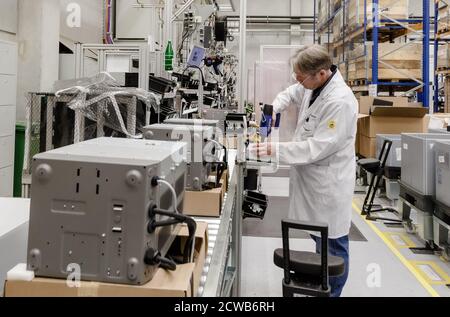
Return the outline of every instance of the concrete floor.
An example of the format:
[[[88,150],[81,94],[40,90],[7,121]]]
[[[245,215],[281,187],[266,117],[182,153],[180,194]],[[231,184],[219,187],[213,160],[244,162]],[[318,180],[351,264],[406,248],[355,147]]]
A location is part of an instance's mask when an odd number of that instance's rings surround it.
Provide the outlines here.
[[[360,216],[358,209],[362,204],[363,195],[355,195],[355,209],[353,215],[353,223],[366,238],[367,242],[350,241],[350,276],[343,293],[343,297],[422,297],[437,296],[450,297],[450,264],[440,259],[438,255],[416,255],[403,245],[390,242],[397,236],[415,246],[421,247],[425,244],[416,236],[407,234],[403,228],[389,228],[382,224],[376,223],[370,223]],[[282,296],[281,286],[283,275],[283,271],[273,265],[273,251],[283,246],[280,238],[255,237],[247,236],[243,238],[242,296],[255,297],[275,297]],[[288,199],[289,188],[287,178],[265,177],[263,181],[263,192],[272,197],[283,197]],[[294,249],[313,251],[314,243],[309,239],[292,239],[291,244]],[[270,209],[276,209],[275,205]]]

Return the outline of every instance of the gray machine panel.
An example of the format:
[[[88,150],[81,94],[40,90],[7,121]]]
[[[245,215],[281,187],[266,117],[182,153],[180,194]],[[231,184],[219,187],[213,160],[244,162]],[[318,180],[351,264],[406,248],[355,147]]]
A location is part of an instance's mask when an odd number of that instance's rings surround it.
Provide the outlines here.
[[[187,143],[187,159],[188,163],[187,180],[187,188],[191,190],[201,191],[208,182],[208,178],[212,170],[212,165],[205,161],[204,151],[207,146],[211,146],[211,152],[214,147],[209,144],[214,138],[214,131],[213,127],[203,126],[164,124],[155,124],[144,128],[144,138],[151,140],[156,140],[173,141],[183,143]]]
[[[140,285],[150,281],[158,267],[144,264],[145,253],[150,248],[158,250],[165,256],[180,226],[163,227],[150,235],[146,229],[149,222],[148,207],[155,203],[159,208],[173,210],[173,198],[169,189],[162,186],[152,187],[151,182],[155,176],[162,177],[174,186],[178,196],[178,205],[181,206],[184,196],[186,162],[180,159],[186,147],[180,143],[162,142],[143,140],[101,138],[84,142],[37,155],[33,160],[33,171],[28,248],[28,268],[35,271],[37,276],[60,278],[67,278],[74,263],[81,269],[81,280]],[[156,221],[165,220],[161,217],[156,217]]]
[[[204,126],[213,128],[213,138],[217,140],[218,139],[218,135],[220,135],[218,129],[220,129],[220,124],[219,120],[194,119],[186,119],[174,118],[172,119],[168,119],[163,122],[166,124],[180,125],[193,126]],[[224,132],[222,130],[222,136]]]
[[[171,119],[168,119],[163,122],[166,124],[186,125],[190,126],[189,125],[195,126],[193,125],[200,126],[206,126],[214,128],[218,128],[219,126],[219,120],[215,120],[197,119],[188,119],[175,118]]]
[[[220,109],[216,109],[210,108],[212,109],[207,109],[203,110],[202,114],[202,118],[208,120],[215,120],[219,121],[219,128],[223,131],[225,131],[225,124],[226,118],[228,114],[232,113],[234,112],[230,110]]]
[[[436,169],[436,199],[440,202],[450,207],[450,145],[450,141],[440,141],[435,144],[436,159],[435,157]]]
[[[440,129],[429,129],[428,131],[429,133],[440,134],[450,134],[450,130],[449,132],[447,129],[442,128]]]
[[[402,134],[402,182],[424,195],[435,196],[435,160],[434,145],[441,140],[450,140],[450,134]]]
[[[382,149],[384,141],[388,140],[392,141],[392,146],[386,164],[387,167],[401,167],[402,156],[402,152],[401,135],[385,134],[381,134],[383,135],[377,135],[377,157],[379,157],[379,155]]]

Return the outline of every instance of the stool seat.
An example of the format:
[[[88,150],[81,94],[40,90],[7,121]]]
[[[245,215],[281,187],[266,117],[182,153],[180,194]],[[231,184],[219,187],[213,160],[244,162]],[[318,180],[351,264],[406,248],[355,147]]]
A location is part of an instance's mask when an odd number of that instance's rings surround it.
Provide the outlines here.
[[[381,163],[380,160],[372,158],[367,158],[369,159],[362,159],[358,161],[358,166],[359,164],[362,168],[370,173],[374,174],[378,174],[379,171],[381,167]]]
[[[294,251],[290,251],[290,270],[300,275],[303,274],[311,276],[321,276],[321,256],[322,255],[310,252]],[[328,257],[329,276],[335,277],[343,275],[345,272],[345,263],[343,258],[330,255]],[[284,264],[283,249],[277,249],[274,253],[274,264],[280,268],[284,268]]]

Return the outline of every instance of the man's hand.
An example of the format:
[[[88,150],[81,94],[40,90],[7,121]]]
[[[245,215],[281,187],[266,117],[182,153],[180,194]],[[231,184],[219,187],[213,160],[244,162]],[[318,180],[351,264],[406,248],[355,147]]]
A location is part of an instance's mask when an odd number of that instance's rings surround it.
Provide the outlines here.
[[[276,144],[272,143],[254,143],[252,144],[251,144],[249,149],[251,154],[256,156],[259,158],[263,158],[272,157],[276,155]]]

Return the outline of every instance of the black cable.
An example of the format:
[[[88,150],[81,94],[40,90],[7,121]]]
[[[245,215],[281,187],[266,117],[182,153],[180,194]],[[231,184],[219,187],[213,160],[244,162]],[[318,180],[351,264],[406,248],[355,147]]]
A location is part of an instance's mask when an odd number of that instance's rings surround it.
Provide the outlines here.
[[[167,258],[161,257],[160,258],[160,267],[167,270],[174,271],[176,270],[177,264],[172,260]]]
[[[158,228],[160,227],[164,227],[173,225],[178,224],[181,222],[177,220],[165,220],[167,221],[155,222],[157,221],[151,222],[149,223],[148,232],[152,233],[153,232]]]
[[[160,252],[154,249],[150,248],[146,251],[146,253],[144,259],[144,263],[147,265],[157,265],[167,270],[174,271],[176,270],[176,264],[172,259],[166,258],[161,256]]]
[[[224,152],[224,162],[227,168],[228,166],[228,150],[225,145],[221,144],[223,148]]]
[[[193,241],[195,236],[195,232],[197,227],[195,220],[182,214],[177,213],[162,209],[158,209],[156,205],[150,205],[148,212],[150,219],[154,219],[156,215],[160,215],[170,217],[175,219],[175,221],[154,222],[149,224],[149,229],[155,228],[160,226],[177,224],[178,223],[186,223],[188,227],[189,235],[187,242],[185,246],[184,255],[184,259],[186,263],[189,263],[190,255],[189,248]],[[159,178],[155,177],[152,181],[152,185],[157,184]],[[192,249],[191,252],[195,252]],[[151,230],[148,232],[152,232]]]
[[[224,173],[226,169],[227,169],[226,164],[219,164],[219,166],[217,168],[217,172],[216,187],[219,187],[220,185],[220,180],[221,180]]]
[[[225,145],[221,144],[223,148],[224,152],[224,162],[223,166],[219,166],[218,168],[217,175],[217,179],[218,177],[216,184],[217,188],[220,184],[220,180],[222,177],[224,173],[228,168],[228,150]],[[222,169],[219,167],[223,167]]]
[[[181,63],[182,54],[181,53],[183,49],[184,45],[184,42],[194,34],[197,30],[199,26],[198,24],[197,24],[194,30],[189,34],[189,29],[186,29],[187,33],[186,31],[185,37],[183,34],[182,37],[182,41],[180,45],[177,54],[177,56],[179,59]]]
[[[190,252],[189,253],[189,248],[191,247],[195,237],[195,234],[197,226],[195,220],[190,217],[188,217],[184,215],[175,213],[165,210],[157,208],[154,208],[154,213],[160,215],[171,217],[176,219],[183,223],[186,223],[188,227],[189,235],[188,239],[187,239],[184,251],[184,261],[185,263],[189,263],[191,257],[191,253],[192,255],[194,251],[192,248]]]

